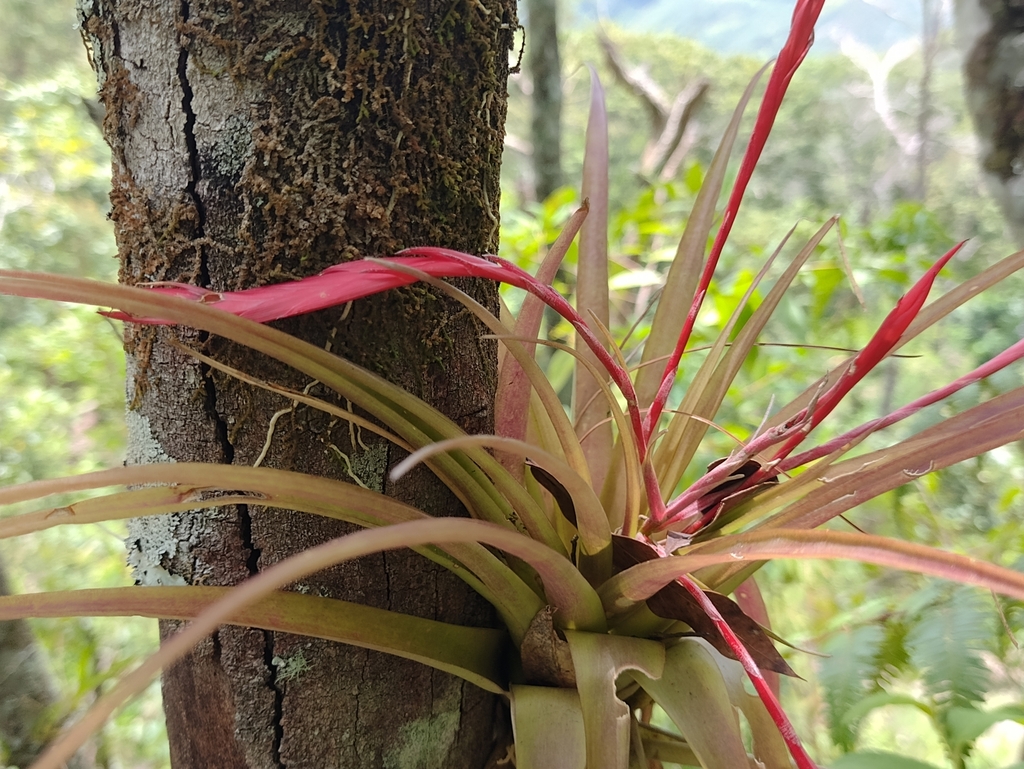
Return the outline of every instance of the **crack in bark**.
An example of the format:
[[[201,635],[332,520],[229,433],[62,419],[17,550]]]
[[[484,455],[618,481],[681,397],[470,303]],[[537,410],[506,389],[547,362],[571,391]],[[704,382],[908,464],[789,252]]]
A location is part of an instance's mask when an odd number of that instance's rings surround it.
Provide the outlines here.
[[[184,192],[196,210],[196,229],[194,241],[198,250],[199,278],[201,284],[208,287],[212,285],[206,249],[202,243],[205,239],[206,209],[197,187],[202,175],[202,168],[195,131],[197,117],[193,105],[194,92],[188,79],[188,41],[180,31],[181,43],[177,66],[177,73],[182,93],[182,108],[185,119],[183,127],[184,140],[188,155],[190,176]],[[271,758],[275,767],[285,769],[280,755],[284,732],[282,723],[284,693],[278,682],[278,670],[275,662],[274,633],[263,630],[263,659],[267,672],[266,683],[273,695]],[[210,366],[201,363],[200,371],[205,387],[205,406],[214,426],[217,440],[222,450],[224,463],[233,465],[235,453],[228,427],[217,406],[217,388]],[[258,574],[261,551],[253,541],[251,514],[248,505],[238,505],[240,539],[243,551],[246,555],[246,568],[250,575]],[[182,0],[180,7],[181,26],[185,26],[190,16],[189,0]],[[220,653],[219,638],[215,635],[215,656],[219,661]],[[203,333],[200,340],[205,344],[210,335]]]
[[[283,705],[284,693],[278,683],[278,669],[274,661],[274,634],[270,631],[263,631],[264,645],[264,661],[269,672],[267,683],[274,695],[273,704],[273,715],[271,725],[274,733],[271,748],[273,763],[280,769],[285,769],[281,756],[281,747],[284,735],[284,730],[282,725],[283,717]]]
[[[122,60],[121,41],[119,23],[118,25],[116,14],[112,14],[110,27],[111,31],[111,39],[114,57],[118,60]]]
[[[177,73],[182,92],[182,108],[185,118],[183,129],[184,139],[188,153],[190,169],[190,179],[184,190],[197,210],[197,227],[196,240],[201,240],[205,235],[204,229],[206,214],[204,205],[197,191],[197,185],[201,176],[201,167],[195,132],[196,115],[192,105],[194,94],[187,77],[187,65],[189,54],[188,45],[183,33],[179,32],[181,43],[178,60]],[[209,286],[209,275],[204,250],[200,244],[200,268],[204,285]],[[180,9],[181,25],[184,26],[189,20],[190,10],[188,0],[182,0]]]

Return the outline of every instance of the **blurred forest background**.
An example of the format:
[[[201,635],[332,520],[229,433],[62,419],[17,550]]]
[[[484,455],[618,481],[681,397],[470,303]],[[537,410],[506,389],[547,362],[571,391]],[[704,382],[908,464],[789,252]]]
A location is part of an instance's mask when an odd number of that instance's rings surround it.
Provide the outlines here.
[[[895,0],[873,3],[828,2],[817,47],[796,77],[752,184],[699,326],[709,340],[764,261],[791,228],[815,228],[831,214],[842,213],[842,244],[833,236],[820,248],[750,361],[718,424],[741,437],[758,426],[772,399],[783,403],[866,339],[909,284],[956,241],[972,239],[940,280],[948,288],[1018,248],[982,178],[949,7],[938,0]],[[643,339],[646,316],[716,144],[742,89],[785,39],[792,1],[564,0],[558,5],[558,47],[544,41],[549,2],[522,0],[526,40],[522,71],[511,82],[502,199],[502,254],[532,267],[577,204],[592,64],[605,87],[610,118],[612,287],[616,300],[615,335]],[[850,563],[772,563],[758,577],[780,635],[797,648],[785,653],[805,681],[786,682],[784,704],[818,760],[850,769],[841,756],[855,749],[892,750],[937,767],[996,768],[1024,761],[1024,605],[975,591]],[[74,1],[0,0],[0,267],[52,271],[114,281],[118,272],[108,210],[109,154],[101,136],[94,78],[75,25]],[[88,309],[6,299],[0,305],[0,486],[97,469],[123,460],[123,363],[119,328]],[[155,621],[83,619],[32,622],[31,631],[0,625],[0,767],[13,764],[49,727],[87,706],[110,680],[156,646]],[[1024,570],[1024,446],[1005,448],[918,481],[855,511],[850,522],[861,529],[940,546]],[[1024,334],[1024,276],[1016,276],[963,309],[854,392],[831,431],[881,415],[986,360]],[[121,526],[57,528],[25,540],[0,542],[0,580],[18,592],[129,584]],[[168,767],[158,689],[154,687],[107,726],[80,765],[108,767]],[[1021,382],[1020,366],[958,394],[939,409],[956,412]],[[545,362],[553,380],[568,388],[568,361],[553,353]],[[723,433],[706,446],[705,464],[729,452],[733,440]],[[888,439],[920,430],[944,412],[925,412]],[[572,251],[558,281],[571,293],[575,255]],[[547,333],[568,338],[569,329],[554,325]]]

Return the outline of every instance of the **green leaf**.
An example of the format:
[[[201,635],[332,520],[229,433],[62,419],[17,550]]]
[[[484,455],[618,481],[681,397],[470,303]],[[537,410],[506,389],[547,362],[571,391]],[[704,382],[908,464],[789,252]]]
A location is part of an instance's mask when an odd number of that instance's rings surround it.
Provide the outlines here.
[[[774,285],[768,295],[742,328],[732,345],[726,348],[729,338],[749,300],[779,251],[773,254],[737,306],[732,316],[705,359],[679,407],[680,413],[673,416],[666,436],[658,443],[655,456],[660,481],[664,489],[674,488],[691,462],[708,427],[706,421],[714,417],[761,331],[770,319],[798,272],[836,222],[837,216],[824,223],[803,247]],[[691,414],[703,418],[698,420],[690,418]]]
[[[575,365],[586,367],[594,378],[610,410],[611,416],[618,428],[619,440],[609,475],[601,496],[602,502],[608,514],[610,525],[629,535],[635,534],[639,514],[642,494],[642,473],[636,439],[627,417],[618,403],[608,384],[600,373],[600,369],[573,348],[557,342],[543,341],[544,345],[566,352],[575,359]],[[617,473],[619,460],[623,464],[623,473]],[[616,501],[613,496],[621,492],[623,499]]]
[[[380,262],[395,271],[415,275],[419,280],[453,297],[473,313],[505,347],[511,357],[502,368],[512,369],[509,380],[498,387],[518,388],[518,392],[503,395],[500,390],[496,392],[496,409],[500,406],[505,411],[511,408],[521,408],[523,413],[516,415],[504,415],[500,422],[496,413],[495,428],[501,436],[521,440],[525,438],[525,426],[531,389],[540,401],[556,435],[564,456],[571,467],[589,481],[590,473],[576,434],[555,390],[533,358],[536,340],[530,337],[513,336],[507,326],[467,293],[446,282],[421,271],[393,262]],[[512,465],[514,477],[521,479],[523,462],[519,459]],[[540,306],[544,306],[535,295],[528,294],[527,300],[535,300]],[[509,429],[509,433],[500,432],[500,428]],[[502,460],[502,465],[508,467],[510,463]],[[511,403],[506,403],[507,396],[513,399]],[[499,370],[499,383],[503,373]]]
[[[736,660],[736,652],[697,599],[679,581],[671,580],[646,600],[647,606],[655,615],[685,623],[694,633],[707,641],[721,654]],[[703,591],[706,597],[740,640],[758,667],[787,675],[796,675],[779,653],[762,627],[745,613],[736,603],[724,595],[710,591]],[[638,540],[616,535],[613,539],[614,564],[621,570],[640,562],[656,560],[660,557],[654,547]]]
[[[889,354],[891,355],[957,308],[1018,271],[1024,268],[1024,251],[1020,251],[1005,258],[959,285],[923,308],[901,337]],[[784,423],[805,407],[816,395],[834,384],[846,370],[852,360],[852,356],[809,385],[802,394],[782,408],[765,423],[764,429],[770,429]]]
[[[698,284],[708,239],[715,219],[715,210],[724,181],[730,156],[739,131],[742,116],[758,82],[767,67],[760,69],[748,85],[735,109],[699,191],[667,276],[664,289],[642,355],[642,363],[650,363],[671,353],[680,334]],[[664,365],[649,365],[641,367],[637,376],[636,391],[640,406],[645,407],[651,403],[659,387]]]
[[[566,627],[579,626],[604,631],[604,620],[596,594],[568,562],[539,543],[498,525],[480,521],[448,518],[413,521],[359,531],[299,552],[229,590],[180,631],[162,642],[160,650],[127,675],[96,701],[86,714],[49,747],[40,760],[43,765],[57,767],[69,759],[122,703],[144,690],[161,668],[172,664],[186,654],[195,644],[245,607],[306,576],[339,563],[373,553],[440,542],[479,542],[503,549],[534,567],[550,591],[552,604],[556,606],[559,623]]]
[[[565,635],[570,648],[579,694],[585,730],[587,769],[619,769],[628,765],[630,741],[630,708],[616,695],[616,680],[625,671],[639,671],[644,680],[657,679],[662,676],[666,658],[664,646],[657,642],[631,637],[567,631]]]
[[[748,678],[741,664],[716,652],[704,641],[703,643],[718,666],[728,691],[731,703],[740,709],[746,718],[751,733],[755,757],[762,763],[765,769],[791,769],[792,763],[790,751],[777,725],[760,697],[747,691],[745,684]],[[691,639],[696,643],[702,643],[695,639]]]
[[[642,741],[645,757],[650,761],[661,761],[665,763],[677,764],[687,767],[699,767],[699,760],[687,743],[679,736],[662,730],[647,724],[639,723],[637,727]]]
[[[525,440],[528,420],[531,385],[544,406],[555,432],[559,437],[568,462],[578,469],[586,464],[571,424],[550,382],[541,372],[534,359],[536,343],[531,340],[538,336],[545,306],[537,296],[527,293],[514,324],[514,333],[517,338],[525,340],[517,347],[505,341],[506,347],[511,355],[499,359],[498,383],[495,395],[495,433],[518,440]],[[572,241],[590,210],[585,204],[574,213],[552,245],[536,273],[537,280],[550,285]],[[502,463],[520,477],[523,466],[521,458]]]
[[[764,526],[787,528],[814,528],[864,502],[931,472],[944,468],[998,447],[1024,438],[1024,387],[1019,387],[958,414],[890,447],[834,464],[824,472],[814,472],[814,480],[806,483],[810,491],[767,521]],[[787,483],[780,483],[778,492],[770,491],[784,496]]]
[[[990,674],[978,653],[986,648],[986,640],[992,636],[993,613],[986,610],[977,591],[960,590],[956,591],[954,599],[930,606],[910,629],[906,643],[911,663],[921,671],[929,695],[940,705],[966,706],[970,703],[983,701],[988,685]]]
[[[898,349],[972,298],[977,296],[1019,270],[1024,269],[1024,249],[1004,258],[978,274],[966,280],[958,286],[924,307],[904,334],[896,348]]]
[[[363,526],[377,526],[428,518],[423,512],[370,490],[335,480],[271,468],[192,463],[167,463],[124,467],[60,479],[40,481],[0,489],[0,505],[62,493],[120,485],[149,487],[87,499],[68,505],[0,520],[0,539],[27,534],[60,525],[77,525],[235,504],[251,504],[256,498],[260,504],[330,517]],[[516,642],[520,641],[534,615],[541,607],[540,599],[510,568],[481,546],[471,543],[419,548],[418,552],[450,569],[495,606]]]
[[[691,211],[665,280],[664,288],[642,352],[641,365],[637,372],[635,388],[639,405],[643,409],[651,404],[660,386],[664,365],[658,360],[671,354],[681,332],[698,284],[707,244],[715,219],[715,209],[722,190],[730,156],[738,134],[742,117],[758,82],[766,69],[766,65],[751,79],[733,113],[706,174]],[[626,492],[623,487],[621,474],[610,473],[601,496],[622,507]],[[616,455],[622,452],[621,438],[616,445]]]
[[[867,751],[846,754],[831,764],[829,769],[941,769],[932,764],[903,757],[892,753]]]
[[[511,716],[515,743],[515,765],[517,769],[587,769],[586,743],[583,715],[578,692],[574,689],[513,685],[510,691]]]
[[[683,735],[704,769],[733,769],[749,765],[741,736],[738,716],[729,697],[728,689],[718,665],[712,656],[712,652],[700,642],[693,639],[684,639],[666,653],[665,674],[655,680],[641,674],[632,674],[638,683],[666,712]]]
[[[327,639],[408,658],[453,674],[495,693],[504,692],[501,658],[508,637],[502,630],[458,626],[344,601],[290,592],[274,592],[243,608],[228,619],[225,623]],[[77,590],[0,597],[0,620],[32,617],[129,616],[189,620],[227,594],[231,587],[190,586],[186,587],[135,587]]]
[[[705,567],[726,563],[749,563],[780,558],[807,559],[848,559],[908,570],[987,588],[1003,594],[1024,599],[1024,574],[975,559],[908,542],[873,535],[825,530],[762,529],[724,537],[677,551],[679,555],[646,561],[617,574],[601,586],[599,593],[609,615],[624,611],[638,601],[645,600],[673,579]]]
[[[1000,707],[989,711],[984,711],[976,708],[954,707],[950,708],[945,717],[948,739],[955,748],[959,749],[972,744],[986,731],[992,726],[1003,721],[1014,721],[1020,724],[1024,724],[1024,705],[1018,704]]]
[[[384,423],[414,448],[465,434],[455,423],[415,396],[352,363],[273,328],[197,303],[137,288],[61,276],[0,270],[0,293],[117,308],[128,313],[189,325],[224,337],[264,353],[323,383]],[[562,548],[559,539],[535,501],[511,475],[483,448],[469,448],[462,452],[438,456],[435,471],[478,518],[525,530],[524,522],[532,525],[532,535],[555,550]]]
[[[413,453],[393,469],[391,475],[392,480],[397,480],[414,465],[426,458],[441,452],[446,452],[472,445],[483,445],[528,458],[531,463],[542,469],[559,484],[571,501],[571,509],[583,552],[601,562],[591,564],[594,570],[593,574],[588,574],[593,584],[601,584],[611,573],[612,554],[611,549],[612,537],[607,514],[592,487],[574,469],[557,457],[526,442],[490,435],[468,435],[428,445]]]
[[[820,674],[828,710],[829,727],[832,739],[844,752],[854,749],[856,738],[856,726],[861,714],[853,718],[849,716],[851,708],[863,701],[869,685],[877,673],[875,659],[884,637],[883,629],[876,624],[856,628],[849,632],[841,632],[832,637],[822,650],[828,656],[820,661]]]

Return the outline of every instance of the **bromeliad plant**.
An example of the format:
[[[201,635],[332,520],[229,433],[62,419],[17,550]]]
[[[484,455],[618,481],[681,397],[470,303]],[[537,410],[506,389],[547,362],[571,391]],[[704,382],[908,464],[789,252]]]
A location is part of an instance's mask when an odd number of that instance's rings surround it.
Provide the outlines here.
[[[210,366],[373,431],[410,452],[393,477],[424,461],[461,499],[474,520],[436,518],[359,486],[268,468],[177,463],[135,466],[0,489],[2,505],[117,485],[127,490],[0,520],[0,537],[18,536],[46,528],[252,502],[347,520],[366,529],[300,553],[234,588],[157,586],[0,597],[0,618],[129,614],[193,620],[155,655],[114,687],[36,765],[56,768],[121,703],[220,624],[232,623],[332,639],[419,660],[510,698],[517,767],[623,769],[657,760],[716,769],[814,767],[778,702],[778,674],[793,674],[777,650],[752,576],[765,560],[849,558],[943,577],[1024,599],[1024,575],[972,559],[878,536],[817,528],[857,505],[919,476],[1024,437],[1024,387],[1017,388],[883,449],[850,458],[860,441],[1024,357],[1021,341],[974,371],[894,411],[811,449],[802,448],[809,434],[878,363],[974,295],[1024,266],[1024,254],[1013,255],[925,307],[932,282],[960,247],[951,249],[906,293],[864,348],[769,418],[693,484],[676,492],[733,379],[802,265],[836,221],[830,220],[805,244],[755,309],[747,304],[776,257],[769,259],[705,358],[675,410],[666,406],[720,255],[788,84],[810,46],[822,0],[799,1],[789,38],[774,65],[739,172],[708,256],[704,254],[740,119],[757,79],[739,104],[694,204],[635,374],[607,330],[607,144],[602,92],[595,81],[584,171],[585,206],[574,215],[534,276],[496,256],[474,256],[440,248],[413,248],[394,257],[344,263],[306,280],[225,294],[183,284],[135,288],[22,272],[0,272],[2,293],[114,307],[108,314],[128,322],[186,324],[249,346],[314,377],[371,416],[371,420],[243,373],[191,350]],[[260,323],[353,300],[421,280],[463,301],[502,343],[494,435],[468,435],[424,402],[346,361]],[[404,546],[452,569],[496,607],[504,629],[466,628],[280,589],[344,559]],[[565,317],[577,333],[575,419],[570,419],[533,357],[537,340],[544,305]],[[517,316],[496,317],[441,279],[457,276],[487,277],[529,292]],[[576,306],[548,286],[563,256],[582,226]],[[662,707],[680,733],[668,733],[649,723],[653,702]],[[751,755],[741,734],[739,711],[750,727]]]

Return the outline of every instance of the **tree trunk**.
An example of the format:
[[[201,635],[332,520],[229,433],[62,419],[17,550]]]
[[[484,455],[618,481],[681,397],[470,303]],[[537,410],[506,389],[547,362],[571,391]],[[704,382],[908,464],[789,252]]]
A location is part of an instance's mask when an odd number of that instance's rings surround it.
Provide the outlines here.
[[[557,0],[526,0],[526,47],[527,67],[532,83],[531,110],[531,141],[533,149],[532,160],[535,178],[535,193],[537,200],[543,201],[562,184],[561,151],[561,120],[562,92],[557,17]]]
[[[1015,0],[956,0],[956,21],[959,43],[965,57],[964,66],[967,101],[981,145],[982,168],[1002,209],[1013,238],[1024,247],[1024,87],[1020,75],[1024,68],[1024,8]]]
[[[79,0],[80,14],[106,107],[104,131],[113,151],[113,212],[124,282],[183,280],[224,291],[311,275],[336,262],[424,243],[478,252],[496,248],[499,163],[504,126],[508,55],[516,22],[513,0],[278,2],[191,0]],[[502,737],[500,702],[471,685],[414,663],[335,643],[226,626],[164,676],[163,692],[174,767],[480,767]],[[363,436],[351,441],[348,425],[210,371],[168,343],[179,338],[260,377],[330,399],[324,388],[242,349],[188,330],[127,326],[129,462],[196,461],[269,465],[347,479],[347,462],[365,485],[390,492],[386,469],[401,459],[396,449]],[[376,371],[435,404],[470,432],[490,431],[497,351],[460,307],[417,286],[381,297],[282,323],[286,330]],[[295,552],[350,530],[343,525],[306,515],[246,506],[135,521],[128,544],[138,581],[144,584],[233,584]],[[466,625],[493,622],[490,609],[453,576],[412,553],[388,553],[320,573],[295,588]],[[435,515],[461,514],[453,496],[425,472],[395,494]],[[463,284],[479,299],[496,309],[495,287],[475,281]]]

